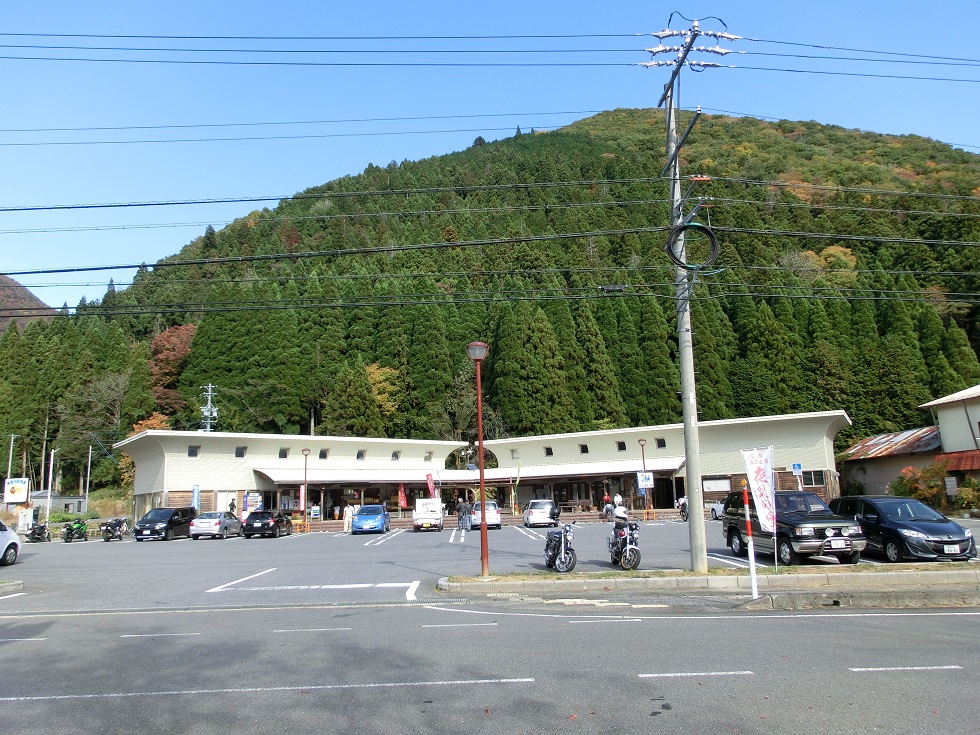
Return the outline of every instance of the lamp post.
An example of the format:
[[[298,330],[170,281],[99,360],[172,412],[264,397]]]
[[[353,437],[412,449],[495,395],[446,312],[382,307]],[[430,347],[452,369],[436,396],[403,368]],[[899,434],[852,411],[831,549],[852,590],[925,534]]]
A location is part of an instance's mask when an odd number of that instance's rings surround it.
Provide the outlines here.
[[[645,438],[639,438],[638,443],[641,449],[641,453],[642,471],[645,475],[646,471],[645,464],[645,446],[647,442]],[[650,503],[649,494],[651,488],[644,488],[645,506],[645,510],[649,510]]]
[[[303,485],[300,492],[299,504],[300,508],[299,509],[303,516],[303,520],[306,521],[306,501],[308,489],[307,480],[307,476],[308,458],[311,450],[308,448],[304,448],[301,450],[304,457],[304,478]]]
[[[489,576],[488,541],[486,518],[486,504],[484,458],[482,411],[481,362],[486,357],[489,348],[487,344],[482,342],[473,342],[467,345],[467,355],[475,362],[477,415],[478,451],[481,515],[480,531],[481,547],[481,576],[485,577]]]

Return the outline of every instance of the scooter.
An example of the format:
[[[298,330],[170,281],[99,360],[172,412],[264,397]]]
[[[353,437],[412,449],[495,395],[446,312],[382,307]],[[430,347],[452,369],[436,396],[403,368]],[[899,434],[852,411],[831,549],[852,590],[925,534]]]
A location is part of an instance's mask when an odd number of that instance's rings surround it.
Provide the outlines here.
[[[679,511],[681,520],[687,522],[689,518],[688,502],[686,496],[683,496],[677,500],[675,504]]]
[[[76,540],[87,541],[87,522],[82,519],[77,519],[66,524],[61,533],[63,541],[67,543]]]
[[[553,505],[548,515],[557,527],[548,531],[544,551],[545,563],[548,568],[553,568],[560,573],[568,573],[574,569],[577,559],[576,554],[571,545],[574,533],[572,524],[557,524],[561,510]]]
[[[51,542],[51,535],[46,523],[34,523],[25,537],[27,541],[32,543],[41,542]]]
[[[128,533],[129,529],[127,519],[123,518],[118,518],[105,521],[100,523],[100,532],[105,542],[113,540],[122,540],[124,535]]]
[[[607,540],[607,545],[610,555],[611,562],[615,565],[620,565],[627,570],[636,569],[639,565],[641,556],[638,546],[639,524],[634,521],[630,521],[625,508],[619,507],[614,512],[614,523],[611,535]]]

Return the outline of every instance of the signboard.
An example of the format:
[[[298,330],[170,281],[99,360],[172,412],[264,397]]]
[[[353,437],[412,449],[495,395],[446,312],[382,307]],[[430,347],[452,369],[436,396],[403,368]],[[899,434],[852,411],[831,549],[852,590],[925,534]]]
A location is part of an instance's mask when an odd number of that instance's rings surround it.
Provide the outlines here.
[[[306,508],[307,488],[306,484],[300,484],[298,509],[302,512],[305,512]]]
[[[776,517],[774,495],[773,472],[773,446],[763,450],[742,450],[743,460],[745,464],[749,486],[754,502],[759,522],[763,530],[771,533],[775,533],[775,521]]]
[[[407,508],[407,503],[406,492],[404,484],[400,483],[398,488],[399,496],[399,508]]]
[[[654,476],[652,472],[639,472],[637,475],[637,486],[641,489],[649,489],[654,487]]]
[[[792,474],[798,476],[802,476],[802,463],[792,463]]]
[[[261,493],[253,492],[245,494],[243,498],[243,512],[244,514],[263,509],[262,497]]]
[[[4,486],[4,503],[17,504],[28,502],[30,490],[30,478],[6,478]]]
[[[320,505],[312,505],[310,511],[311,509],[311,518],[314,520],[319,520],[320,516]]]
[[[192,485],[192,495],[191,504],[195,509],[200,509],[200,485]]]
[[[429,497],[434,499],[435,495],[435,488],[432,474],[428,473],[426,476],[426,480],[429,492]]]

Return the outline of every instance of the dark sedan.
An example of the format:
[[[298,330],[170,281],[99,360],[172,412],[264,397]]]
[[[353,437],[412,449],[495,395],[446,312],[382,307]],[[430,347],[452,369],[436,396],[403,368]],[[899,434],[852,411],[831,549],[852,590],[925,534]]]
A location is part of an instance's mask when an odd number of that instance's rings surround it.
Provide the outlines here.
[[[276,537],[283,535],[290,535],[292,531],[292,522],[290,517],[282,512],[265,510],[267,511],[254,511],[249,514],[242,528],[242,534],[247,538],[257,535]]]
[[[971,532],[920,501],[912,498],[895,496],[848,496],[833,499],[830,504],[835,513],[855,518],[860,521],[868,540],[868,547],[883,554],[889,562],[928,560],[966,560],[977,555],[976,544]]]

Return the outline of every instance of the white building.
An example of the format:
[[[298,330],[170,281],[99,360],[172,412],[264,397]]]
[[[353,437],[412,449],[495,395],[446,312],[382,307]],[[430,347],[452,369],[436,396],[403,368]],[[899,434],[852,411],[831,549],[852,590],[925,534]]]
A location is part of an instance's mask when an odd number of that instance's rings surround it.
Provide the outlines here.
[[[138,518],[150,507],[194,505],[202,510],[227,509],[234,500],[236,510],[276,507],[299,513],[304,505],[311,518],[331,518],[344,503],[384,502],[394,509],[434,490],[446,503],[478,486],[476,450],[471,452],[472,469],[447,469],[447,461],[454,451],[472,449],[457,442],[400,439],[147,430],[114,445],[131,456],[135,465],[135,513]],[[675,498],[684,494],[684,425],[667,425],[485,441],[485,483],[505,509],[538,497],[549,497],[571,508],[596,508],[604,491],[620,492],[634,508],[648,505],[637,488],[637,473],[646,470],[656,477],[649,507],[672,507]],[[808,487],[829,498],[840,494],[833,449],[834,436],[851,421],[842,410],[699,423],[702,477],[706,503],[719,498],[745,476],[740,450],[773,446],[780,485]]]

